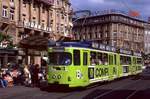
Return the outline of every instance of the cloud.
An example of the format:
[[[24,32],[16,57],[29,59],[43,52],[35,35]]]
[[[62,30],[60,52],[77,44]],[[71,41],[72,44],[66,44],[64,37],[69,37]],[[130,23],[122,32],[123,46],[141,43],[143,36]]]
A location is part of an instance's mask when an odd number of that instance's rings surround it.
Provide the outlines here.
[[[146,19],[149,15],[150,17],[150,0],[71,0],[72,6],[74,9],[75,10],[85,10],[85,9],[93,11],[99,11],[111,9],[122,10],[128,12],[130,10],[140,11],[138,12]]]
[[[102,4],[106,1],[102,0],[88,0],[89,2],[94,3]]]

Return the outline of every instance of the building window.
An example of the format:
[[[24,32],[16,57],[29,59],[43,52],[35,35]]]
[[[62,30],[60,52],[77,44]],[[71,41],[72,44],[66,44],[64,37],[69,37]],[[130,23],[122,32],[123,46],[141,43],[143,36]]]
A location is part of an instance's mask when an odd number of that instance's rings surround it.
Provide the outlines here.
[[[26,3],[27,2],[23,1],[23,7],[26,7]]]
[[[10,0],[10,2],[14,2],[14,0]]]
[[[14,20],[14,11],[10,11],[10,19],[13,20]]]
[[[117,36],[117,32],[113,32],[112,34],[112,38],[116,38]]]
[[[6,7],[4,6],[3,5],[2,16],[4,17],[8,17],[8,12]]]
[[[41,24],[41,26],[44,30],[44,26],[45,26],[43,21]]]
[[[36,20],[33,20],[33,24],[36,25]]]
[[[57,28],[57,32],[59,32],[60,31],[60,27],[58,23],[56,27]]]
[[[60,15],[59,12],[57,12],[57,16],[59,19]]]
[[[33,7],[34,11],[36,11],[36,4],[34,2]]]
[[[117,44],[118,43],[114,40],[112,40],[112,45],[110,46],[116,46]]]
[[[42,11],[42,13],[45,13],[45,8],[43,6]]]
[[[65,18],[64,14],[61,14],[61,18],[64,19]]]
[[[50,16],[52,19],[53,14],[54,13],[50,12]]]
[[[57,5],[61,4],[60,3],[60,2],[61,1],[57,0]]]
[[[32,17],[32,23],[35,27],[36,23],[36,17]]]

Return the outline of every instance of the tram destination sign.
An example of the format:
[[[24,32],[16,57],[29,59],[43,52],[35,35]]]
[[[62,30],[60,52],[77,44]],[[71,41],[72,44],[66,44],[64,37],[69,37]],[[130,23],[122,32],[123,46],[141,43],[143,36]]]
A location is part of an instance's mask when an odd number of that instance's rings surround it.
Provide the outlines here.
[[[107,51],[116,52],[116,48],[115,47],[102,44],[100,44],[96,42],[92,42],[92,48],[94,48]]]
[[[123,49],[118,50],[121,52],[119,53],[131,55],[132,53],[132,51]]]
[[[52,50],[54,52],[64,52],[65,51],[64,47],[53,47]]]

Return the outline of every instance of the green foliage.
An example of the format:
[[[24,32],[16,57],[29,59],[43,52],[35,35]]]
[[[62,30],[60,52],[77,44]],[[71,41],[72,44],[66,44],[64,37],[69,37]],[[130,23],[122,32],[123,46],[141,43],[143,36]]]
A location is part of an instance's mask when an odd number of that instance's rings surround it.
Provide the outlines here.
[[[0,33],[0,43],[3,39],[4,38],[2,33]]]
[[[0,42],[4,40],[4,39],[8,41],[9,43],[8,47],[6,48],[10,48],[10,49],[16,46],[13,45],[13,41],[11,36],[9,35],[5,35],[1,33],[0,34]]]

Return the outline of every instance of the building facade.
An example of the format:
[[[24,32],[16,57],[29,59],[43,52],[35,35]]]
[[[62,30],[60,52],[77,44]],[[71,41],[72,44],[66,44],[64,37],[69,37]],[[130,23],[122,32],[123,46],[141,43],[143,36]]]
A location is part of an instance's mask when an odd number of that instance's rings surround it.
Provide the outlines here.
[[[70,5],[71,7],[69,0],[0,0],[0,30],[2,34],[11,36],[14,45],[19,45],[19,49],[20,59],[24,59],[22,58],[28,59],[26,63],[31,63],[30,59],[33,58],[33,62],[32,63],[40,63],[41,57],[40,58],[41,53],[35,48],[39,48],[43,46],[38,46],[39,43],[44,44],[46,45],[44,41],[42,40],[43,38],[48,39],[49,37],[54,40],[56,40],[63,36],[69,35],[70,32],[72,28],[71,20],[70,16],[71,10]],[[20,44],[22,45],[20,49]],[[39,37],[43,37],[42,39]],[[27,43],[24,45],[22,44]],[[19,42],[23,41],[22,42],[22,43]],[[31,49],[34,48],[34,50]],[[35,47],[33,46],[36,45]]]
[[[71,3],[70,5],[69,0],[54,0],[54,4],[55,6],[53,7],[54,11],[53,13],[54,17],[53,22],[54,23],[53,27],[53,31],[55,31],[55,35],[58,35],[58,37],[61,36],[66,36],[71,35],[72,27],[73,27],[72,20],[72,14]]]
[[[73,31],[74,35],[74,39],[81,40],[95,40],[99,42],[100,43],[106,44],[120,48],[128,49],[136,51],[144,51],[144,26],[145,22],[142,20],[128,16],[124,14],[118,13],[108,13],[101,15],[91,16],[83,18],[80,18],[75,22],[74,23]]]
[[[146,23],[148,24],[145,24],[145,29],[144,42],[145,46],[144,44],[145,51],[144,49],[145,54],[150,54],[150,23]]]

